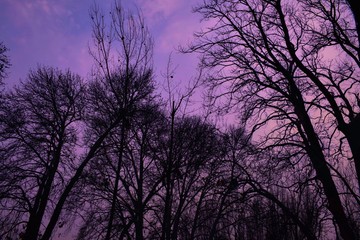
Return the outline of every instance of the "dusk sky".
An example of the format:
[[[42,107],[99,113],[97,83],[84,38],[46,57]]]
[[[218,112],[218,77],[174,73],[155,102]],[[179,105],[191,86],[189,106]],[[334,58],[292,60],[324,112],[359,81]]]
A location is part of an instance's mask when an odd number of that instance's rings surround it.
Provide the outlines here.
[[[21,79],[25,79],[30,69],[35,69],[39,64],[64,69],[69,68],[72,72],[77,73],[86,79],[94,62],[89,54],[88,47],[91,40],[91,23],[88,11],[95,2],[107,14],[115,0],[61,0],[57,1],[51,0],[2,0],[0,11],[0,40],[9,50],[8,54],[12,65],[9,71],[9,76],[4,82],[10,86],[15,84]],[[121,3],[128,9],[134,9],[138,8],[142,11],[155,43],[154,54],[155,77],[158,82],[162,79],[161,73],[165,72],[169,55],[172,51],[173,63],[178,66],[176,75],[182,78],[177,81],[188,81],[195,73],[197,62],[196,56],[190,55],[177,54],[177,48],[180,44],[184,46],[193,39],[193,32],[200,29],[200,18],[199,14],[192,13],[192,7],[199,1],[167,0],[128,0]]]
[[[282,0],[71,0],[0,0],[0,117],[0,239],[78,240],[99,239],[245,239],[304,239],[313,240],[338,239],[351,240],[360,238],[360,12],[354,0],[310,0],[306,1]],[[182,54],[179,49],[187,49],[196,53]],[[152,68],[150,47],[154,43]],[[154,40],[148,39],[147,29]]]

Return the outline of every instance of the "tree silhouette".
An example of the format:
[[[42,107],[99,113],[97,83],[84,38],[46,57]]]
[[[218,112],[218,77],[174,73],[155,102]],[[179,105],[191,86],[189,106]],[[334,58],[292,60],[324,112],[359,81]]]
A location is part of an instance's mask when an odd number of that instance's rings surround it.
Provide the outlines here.
[[[357,54],[358,44],[355,23],[346,17],[352,12],[344,2],[336,1],[308,1],[290,2],[278,0],[268,1],[206,1],[196,9],[204,18],[216,21],[216,25],[205,32],[197,34],[198,40],[189,50],[203,53],[202,67],[212,70],[207,81],[216,95],[216,88],[227,86],[228,92],[217,95],[229,97],[229,106],[238,106],[244,121],[252,128],[252,133],[267,132],[260,137],[258,146],[267,149],[271,148],[274,152],[283,156],[277,159],[289,159],[294,165],[301,154],[301,162],[309,161],[316,174],[314,180],[319,180],[324,194],[328,202],[328,208],[333,216],[343,239],[355,239],[355,229],[351,229],[340,195],[341,191],[332,175],[338,161],[344,162],[350,155],[352,160],[351,164],[359,177],[357,153],[358,155],[357,125],[359,106],[357,102],[358,83],[357,78],[359,68]],[[342,56],[337,61],[329,61],[322,54],[333,46],[339,46],[335,49]],[[346,178],[341,179],[348,183],[350,188],[344,190],[357,201],[358,195],[351,192],[358,177]],[[217,96],[211,96],[215,103],[218,99]]]
[[[84,106],[84,88],[79,76],[51,68],[42,67],[30,73],[27,81],[23,83],[13,91],[4,95],[4,103],[1,109],[1,133],[2,151],[6,152],[3,157],[1,170],[4,177],[2,181],[2,201],[9,218],[4,221],[12,220],[12,216],[22,215],[13,224],[25,227],[24,239],[37,239],[43,219],[49,210],[49,201],[57,201],[59,192],[64,186],[64,179],[68,179],[66,175],[74,163],[74,149],[78,140],[76,133],[76,123],[80,120]]]
[[[92,109],[89,113],[92,130],[92,134],[96,136],[100,129],[107,124],[109,118],[119,117],[119,125],[109,133],[109,138],[105,140],[97,158],[98,171],[89,171],[89,176],[94,177],[100,173],[100,177],[109,181],[109,185],[98,190],[111,195],[111,199],[104,199],[101,207],[107,207],[107,202],[110,204],[106,218],[106,229],[102,230],[105,239],[111,239],[117,236],[129,235],[129,228],[135,222],[136,234],[136,239],[143,239],[143,217],[146,203],[157,188],[156,183],[147,197],[144,187],[147,170],[143,168],[148,164],[146,157],[142,152],[139,156],[135,151],[142,151],[148,145],[140,141],[148,141],[147,136],[141,136],[141,131],[149,131],[136,123],[149,116],[147,108],[153,104],[152,48],[152,40],[140,14],[134,15],[126,10],[117,2],[110,13],[110,25],[107,29],[104,17],[99,8],[95,6],[90,13],[93,25],[93,33],[94,47],[90,49],[92,55],[97,65],[96,79],[90,88],[91,103]],[[79,238],[86,238],[87,229],[85,225]],[[127,211],[121,210],[125,204]],[[134,144],[136,149],[131,149]]]
[[[336,238],[357,240],[360,236],[360,179],[360,160],[359,31],[359,9],[355,1],[321,0],[312,1],[260,0],[206,0],[194,9],[210,21],[207,30],[196,34],[196,40],[185,52],[202,53],[199,75],[185,91],[179,90],[170,59],[166,68],[164,100],[157,96],[152,57],[153,41],[140,13],[130,13],[117,1],[107,18],[96,5],[90,11],[93,41],[89,48],[95,64],[89,80],[83,81],[77,74],[48,67],[40,67],[30,72],[26,80],[15,87],[1,91],[0,104],[0,239],[50,239],[72,230],[77,239],[282,239],[287,240]],[[201,79],[209,89],[208,105],[219,114],[235,111],[239,115],[240,124],[220,127],[206,117],[190,113],[192,95],[199,86]],[[0,81],[6,76],[6,70],[10,65],[6,47],[0,43]]]

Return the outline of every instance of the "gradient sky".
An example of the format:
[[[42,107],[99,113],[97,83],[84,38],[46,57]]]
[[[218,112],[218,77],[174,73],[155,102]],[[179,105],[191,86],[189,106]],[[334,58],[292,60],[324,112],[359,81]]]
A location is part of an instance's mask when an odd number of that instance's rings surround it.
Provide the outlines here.
[[[77,73],[86,78],[90,71],[93,62],[88,52],[88,46],[91,41],[91,23],[89,15],[89,9],[95,2],[107,13],[115,0],[1,0],[0,17],[0,39],[9,49],[9,54],[12,66],[9,71],[9,76],[4,82],[10,86],[14,85],[21,79],[25,79],[30,69],[35,69],[38,64],[65,69],[69,68],[72,72]],[[192,13],[192,7],[199,1],[169,0],[122,0],[123,5],[127,8],[133,9],[137,7],[142,11],[155,42],[154,57],[155,74],[157,82],[162,80],[161,73],[165,72],[169,55],[172,51],[174,65],[178,65],[176,75],[182,78],[177,81],[188,81],[195,73],[197,61],[196,57],[192,55],[184,55],[176,52],[176,48],[180,45],[184,45],[193,39],[193,32],[200,29],[200,15]]]

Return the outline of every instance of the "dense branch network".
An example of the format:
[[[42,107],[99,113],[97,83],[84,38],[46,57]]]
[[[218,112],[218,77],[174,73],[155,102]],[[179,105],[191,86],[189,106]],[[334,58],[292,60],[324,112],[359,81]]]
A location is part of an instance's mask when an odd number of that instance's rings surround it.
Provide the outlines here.
[[[99,7],[95,6],[89,11],[93,29],[93,43],[88,47],[95,62],[91,79],[83,80],[76,74],[50,67],[40,67],[30,72],[26,80],[14,88],[1,92],[0,107],[0,239],[46,240],[58,237],[81,239],[159,239],[164,240],[187,239],[329,239],[360,239],[359,212],[360,163],[359,28],[359,11],[353,1],[325,0],[309,1],[271,0],[206,0],[194,10],[210,21],[207,29],[196,34],[193,44],[183,51],[201,53],[199,76],[190,87],[182,92],[174,89],[174,71],[169,60],[165,81],[167,94],[164,100],[155,94],[156,87],[152,61],[153,40],[141,14],[127,11],[117,2],[107,18]],[[186,109],[201,80],[208,89],[209,112],[225,113],[233,110],[239,118],[240,125],[219,127],[206,116],[192,115]],[[0,44],[0,78],[6,77],[5,70],[10,66],[5,47]]]

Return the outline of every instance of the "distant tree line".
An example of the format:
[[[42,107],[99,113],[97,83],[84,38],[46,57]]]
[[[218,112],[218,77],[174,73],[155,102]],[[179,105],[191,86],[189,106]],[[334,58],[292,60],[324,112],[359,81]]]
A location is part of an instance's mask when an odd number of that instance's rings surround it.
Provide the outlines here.
[[[240,125],[221,128],[204,116],[186,114],[182,111],[196,86],[176,98],[171,89],[171,68],[166,76],[168,99],[157,97],[152,63],[153,41],[141,14],[132,14],[116,3],[107,22],[102,10],[95,6],[90,12],[93,29],[93,41],[89,50],[96,64],[91,79],[85,80],[76,74],[51,67],[41,66],[31,71],[25,80],[12,89],[1,89],[0,100],[0,239],[48,240],[57,238],[92,239],[159,239],[163,240],[188,239],[272,239],[276,240],[321,239],[360,239],[360,70],[360,11],[355,2],[335,0],[298,1],[276,0],[206,0],[194,9],[215,24],[197,35],[195,41],[182,51],[201,53],[201,61],[199,81],[209,88],[209,93],[203,104],[209,104],[209,110],[222,114],[229,111],[237,111]],[[5,77],[10,64],[6,47],[0,44],[0,81]]]

